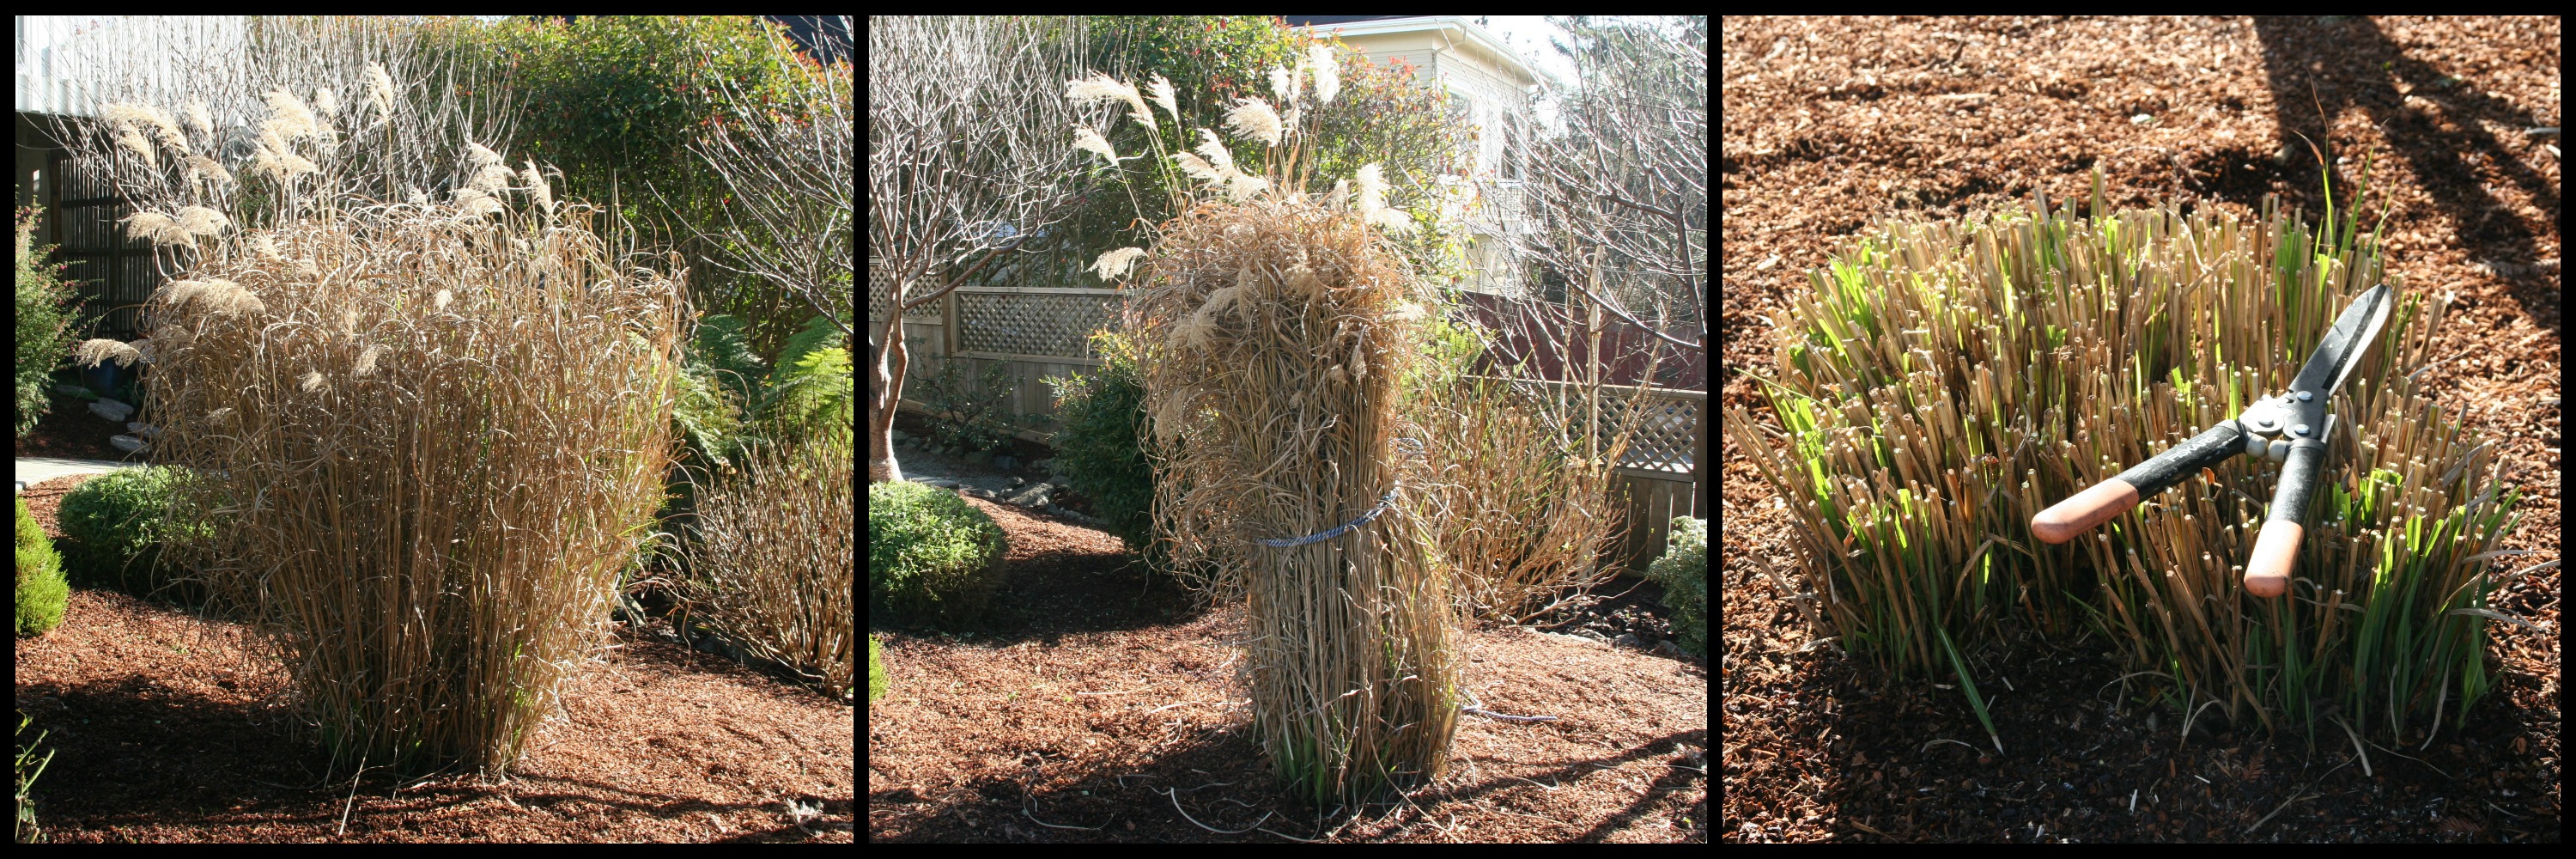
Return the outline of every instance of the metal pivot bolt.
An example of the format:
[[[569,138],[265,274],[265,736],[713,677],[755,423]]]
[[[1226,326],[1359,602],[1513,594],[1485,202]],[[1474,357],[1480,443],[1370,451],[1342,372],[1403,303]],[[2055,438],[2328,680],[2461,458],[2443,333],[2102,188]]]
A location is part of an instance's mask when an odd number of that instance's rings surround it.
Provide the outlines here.
[[[2303,437],[2310,435],[2311,428],[2305,424],[2299,424],[2292,428],[2293,434]]]
[[[2299,391],[2295,394],[2297,399],[2303,402],[2311,401],[2315,398],[2313,392],[2307,391]]]

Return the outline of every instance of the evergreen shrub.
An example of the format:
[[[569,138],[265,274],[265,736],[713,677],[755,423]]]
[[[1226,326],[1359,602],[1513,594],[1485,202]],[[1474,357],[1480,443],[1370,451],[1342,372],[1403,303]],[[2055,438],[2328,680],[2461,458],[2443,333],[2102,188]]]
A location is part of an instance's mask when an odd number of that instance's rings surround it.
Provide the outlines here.
[[[15,609],[17,634],[24,636],[41,635],[62,623],[67,603],[68,589],[57,552],[37,521],[32,516],[23,497],[15,503],[16,559]]]
[[[1047,379],[1055,391],[1058,424],[1053,439],[1055,467],[1070,488],[1091,500],[1094,514],[1132,551],[1143,550],[1151,541],[1154,474],[1146,455],[1144,396],[1134,338],[1110,330],[1091,334],[1094,350],[1105,362],[1094,374]]]
[[[55,246],[29,246],[40,208],[23,206],[16,214],[15,331],[17,339],[15,372],[16,390],[15,409],[16,435],[24,437],[50,408],[46,392],[49,374],[65,359],[74,336],[74,292],[58,277],[65,265],[40,263]]]
[[[950,491],[912,482],[887,482],[870,484],[868,510],[869,579],[871,611],[947,623],[966,621],[980,612],[999,582],[1006,538],[994,520]]]

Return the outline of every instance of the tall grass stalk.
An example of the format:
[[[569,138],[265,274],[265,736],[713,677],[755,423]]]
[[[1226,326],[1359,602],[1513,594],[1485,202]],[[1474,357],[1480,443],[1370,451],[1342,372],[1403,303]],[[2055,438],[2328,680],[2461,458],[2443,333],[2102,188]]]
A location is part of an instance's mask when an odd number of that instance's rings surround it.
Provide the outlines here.
[[[2383,281],[2380,250],[2346,207],[2343,221],[2314,230],[2267,202],[2254,223],[2169,208],[2106,213],[2097,193],[2092,218],[2042,200],[1963,222],[1886,224],[1813,275],[1784,318],[1772,373],[1759,375],[1779,421],[1776,429],[1735,408],[1726,426],[1758,471],[1785,499],[1800,565],[1820,603],[1820,633],[1893,670],[1921,677],[1938,673],[1948,641],[1985,641],[2009,618],[2067,638],[2087,626],[2106,633],[2130,668],[2175,676],[2174,706],[2214,702],[2232,719],[2306,726],[2330,703],[2395,737],[2429,724],[2446,705],[2464,712],[2490,685],[2484,662],[2488,546],[2509,528],[2516,492],[2495,485],[2496,455],[2460,429],[2413,380],[2430,356],[2449,298],[2404,290],[2381,336],[2338,394],[2339,425],[2288,600],[2248,598],[2237,584],[2279,469],[2268,461],[2242,456],[2156,497],[2084,538],[2053,548],[2029,536],[2032,514],[2284,389],[2350,296]]]

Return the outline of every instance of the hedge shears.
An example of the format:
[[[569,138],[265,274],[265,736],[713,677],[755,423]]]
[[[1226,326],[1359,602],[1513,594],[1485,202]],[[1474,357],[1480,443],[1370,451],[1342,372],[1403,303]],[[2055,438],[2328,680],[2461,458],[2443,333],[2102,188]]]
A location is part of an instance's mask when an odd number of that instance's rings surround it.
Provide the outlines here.
[[[2197,472],[2238,455],[2262,456],[2281,463],[2281,473],[2269,510],[2242,578],[2247,592],[2266,599],[2285,593],[2310,506],[2337,418],[2326,410],[2332,397],[2375,340],[2390,314],[2390,288],[2384,283],[2354,297],[2283,394],[2255,401],[2240,413],[2163,452],[2042,511],[2031,520],[2032,535],[2047,543],[2064,543]]]

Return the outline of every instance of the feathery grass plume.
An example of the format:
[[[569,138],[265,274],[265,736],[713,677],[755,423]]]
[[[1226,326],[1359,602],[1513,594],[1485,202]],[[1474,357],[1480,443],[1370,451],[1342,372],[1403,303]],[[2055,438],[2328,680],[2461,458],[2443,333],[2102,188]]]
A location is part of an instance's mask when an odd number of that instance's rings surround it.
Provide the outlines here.
[[[227,184],[235,182],[233,175],[219,162],[204,155],[192,154],[188,156],[189,172],[192,177],[200,177],[209,182]]]
[[[112,360],[119,367],[130,366],[142,357],[131,344],[111,339],[89,339],[80,343],[74,350],[74,363],[84,367],[94,367]]]
[[[1144,249],[1135,247],[1125,247],[1103,253],[1096,260],[1092,268],[1103,281],[1111,280],[1124,274],[1137,262],[1148,254]]]
[[[1949,678],[1948,641],[1967,654],[2005,634],[2004,619],[2060,641],[2103,632],[2129,671],[2163,677],[2146,693],[2198,716],[2276,731],[2322,730],[2342,742],[2336,723],[2401,742],[2458,718],[2491,688],[2485,633],[2495,581],[2486,553],[2511,527],[2519,491],[2497,483],[2500,459],[2440,408],[2415,373],[2435,359],[2448,298],[2395,288],[2384,331],[2345,379],[2289,595],[2266,600],[2245,592],[2240,563],[2252,554],[2281,467],[2261,457],[2232,457],[2064,546],[2036,543],[2027,523],[2045,508],[2282,392],[2351,298],[2387,280],[2380,250],[2348,209],[2313,227],[2267,198],[2255,218],[2170,206],[2110,212],[2097,192],[2089,218],[2042,199],[1959,220],[1878,223],[1808,277],[1774,330],[1774,366],[1760,380],[1778,423],[1734,407],[1723,423],[1769,487],[1786,499],[1800,582],[1785,581],[1817,633],[1896,673]]]
[[[499,201],[483,191],[472,187],[464,187],[454,190],[454,199],[457,205],[460,217],[468,218],[501,212],[504,208]]]
[[[119,127],[149,132],[150,137],[177,152],[184,154],[191,151],[189,144],[179,125],[165,110],[153,105],[118,102],[102,106],[102,117]]]
[[[445,310],[453,300],[453,295],[451,290],[441,289],[434,295],[434,308],[440,310]]]
[[[1229,199],[1238,202],[1249,200],[1270,185],[1265,178],[1238,172],[1229,177],[1225,191]]]
[[[1324,206],[1329,210],[1338,211],[1350,205],[1350,188],[1348,179],[1336,180],[1334,188],[1325,199]]]
[[[505,159],[496,152],[477,142],[468,141],[465,148],[464,153],[470,166],[478,169],[487,166],[502,164]]]
[[[368,97],[369,102],[378,111],[379,115],[389,115],[395,111],[400,103],[393,83],[386,71],[379,63],[369,62],[366,67],[365,74],[367,79]]]
[[[342,312],[339,318],[339,327],[343,334],[355,334],[358,317],[356,310],[348,310]]]
[[[426,192],[417,188],[407,188],[407,200],[410,205],[426,207],[430,202]]]
[[[499,162],[494,162],[481,165],[468,180],[467,187],[485,194],[496,196],[511,186],[511,182],[518,178],[518,174]]]
[[[148,167],[158,168],[157,154],[152,144],[140,131],[132,127],[122,127],[114,134],[117,143],[143,160]]]
[[[1277,146],[1282,136],[1282,124],[1279,116],[1269,104],[1259,99],[1246,97],[1238,99],[1239,105],[1230,111],[1225,124],[1239,135],[1256,140],[1267,146]]]
[[[1067,99],[1078,105],[1114,99],[1125,103],[1130,107],[1130,117],[1152,129],[1158,129],[1158,125],[1135,86],[1118,81],[1104,73],[1095,72],[1091,78],[1068,81]]]
[[[1174,86],[1163,75],[1157,74],[1150,86],[1153,101],[1164,109],[1169,117],[1177,124],[1180,120],[1177,110]]]
[[[1110,144],[1095,131],[1087,126],[1075,126],[1075,145],[1077,149],[1096,153],[1101,156],[1108,165],[1114,167],[1120,159],[1116,154]]]
[[[550,186],[533,160],[528,158],[525,170],[521,175],[523,183],[540,209],[550,218],[554,213],[554,202]]]
[[[219,313],[235,316],[246,316],[260,314],[266,311],[265,303],[247,289],[232,281],[214,280],[209,282],[212,286],[207,295],[207,306]]]
[[[268,125],[276,129],[282,137],[314,134],[320,125],[316,117],[301,99],[291,92],[283,89],[276,89],[263,94],[263,99],[270,109],[272,115]]]
[[[206,104],[201,100],[193,100],[185,107],[185,116],[189,130],[210,141],[215,139],[214,123]]]
[[[316,87],[313,105],[324,118],[336,118],[339,106],[335,93],[327,87]]]
[[[310,393],[321,391],[325,386],[325,377],[317,370],[309,370],[300,377],[299,386],[301,390]]]
[[[169,214],[149,211],[140,211],[123,219],[128,229],[129,236],[150,241],[156,246],[178,246],[195,247],[193,234]]]
[[[1317,104],[1329,104],[1336,96],[1340,88],[1339,64],[1336,53],[1330,44],[1319,42],[1309,46],[1308,64],[1315,72],[1314,92]]]
[[[1221,183],[1226,177],[1226,172],[1218,169],[1206,160],[1194,154],[1185,152],[1173,156],[1185,174],[1209,184]]]
[[[1273,93],[1280,102],[1285,103],[1295,100],[1290,69],[1282,66],[1274,65],[1269,71],[1269,76]]]
[[[362,352],[353,369],[353,376],[362,377],[370,375],[375,371],[378,360],[387,350],[383,344],[371,344]]]
[[[1291,106],[1282,119],[1282,136],[1296,135],[1302,116],[1302,106]]]
[[[1237,171],[1230,151],[1221,141],[1213,131],[1201,127],[1198,131],[1203,140],[1195,149],[1220,176],[1230,176]]]
[[[174,221],[175,226],[193,235],[214,235],[219,233],[230,224],[229,219],[221,212],[201,206],[188,206],[180,209]]]
[[[279,250],[271,234],[263,232],[252,235],[250,245],[254,252],[263,260],[280,261],[285,259],[284,255]]]

